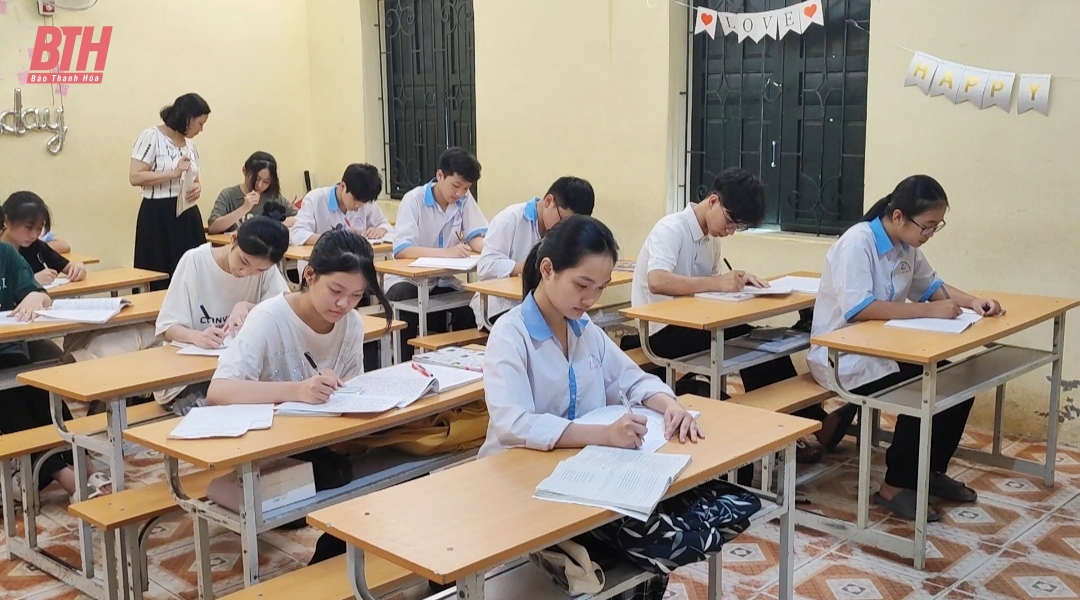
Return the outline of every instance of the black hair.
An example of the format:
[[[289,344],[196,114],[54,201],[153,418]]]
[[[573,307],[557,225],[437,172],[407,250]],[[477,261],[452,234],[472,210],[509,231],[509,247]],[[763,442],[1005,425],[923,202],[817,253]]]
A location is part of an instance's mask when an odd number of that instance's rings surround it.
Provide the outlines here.
[[[386,316],[386,324],[389,329],[393,314],[391,305],[380,285],[374,265],[374,252],[369,242],[360,235],[339,225],[320,236],[312,249],[308,262],[315,275],[321,275],[340,272],[347,273],[361,273],[367,282],[367,293],[372,294],[377,298]],[[302,275],[301,291],[306,290],[307,284]]]
[[[255,151],[245,162],[243,168],[245,172],[245,183],[250,190],[254,190],[258,179],[258,175],[261,170],[267,169],[270,175],[270,184],[262,194],[272,198],[280,195],[280,182],[277,171],[276,159],[269,153],[262,151]]]
[[[927,175],[914,175],[906,178],[899,183],[890,194],[876,202],[863,216],[862,221],[867,222],[887,216],[895,210],[899,210],[905,217],[912,218],[943,205],[948,208],[948,199],[942,186],[934,179]]]
[[[711,193],[718,196],[722,205],[736,224],[752,227],[758,226],[764,218],[765,212],[765,193],[764,186],[760,180],[748,171],[738,168],[728,168],[723,171],[715,178]]]
[[[618,245],[610,229],[598,219],[584,215],[574,215],[561,221],[549,231],[544,239],[533,247],[525,261],[522,275],[525,292],[534,292],[541,281],[539,265],[545,257],[551,260],[554,270],[558,272],[578,265],[586,255],[609,255],[614,263],[618,260]]]
[[[587,180],[572,176],[564,176],[556,180],[546,193],[553,196],[558,207],[572,211],[575,215],[591,215],[594,209],[595,201],[595,196],[593,188]]]
[[[348,166],[342,176],[342,181],[345,185],[346,191],[357,200],[363,203],[376,200],[381,192],[383,184],[377,168],[369,164],[363,163],[355,163]]]
[[[18,191],[11,194],[3,204],[3,214],[11,225],[28,223],[34,225],[40,223],[45,230],[51,223],[51,214],[43,199],[35,193],[30,191]]]
[[[245,221],[237,230],[236,243],[243,252],[254,257],[268,259],[272,264],[280,262],[289,245],[289,232],[283,223],[264,216],[256,216]]]
[[[188,125],[190,120],[205,115],[209,115],[211,111],[209,105],[202,97],[195,93],[187,93],[176,98],[172,105],[163,107],[159,114],[164,124],[171,129],[183,135],[187,134]]]
[[[473,184],[477,183],[481,176],[481,166],[476,157],[467,151],[459,147],[450,147],[439,157],[438,168],[445,178],[456,174]]]

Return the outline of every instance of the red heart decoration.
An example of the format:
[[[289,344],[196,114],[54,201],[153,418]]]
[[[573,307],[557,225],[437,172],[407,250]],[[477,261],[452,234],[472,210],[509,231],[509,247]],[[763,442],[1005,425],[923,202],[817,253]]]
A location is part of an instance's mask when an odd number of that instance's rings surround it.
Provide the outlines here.
[[[809,18],[813,18],[817,11],[817,4],[811,4],[804,8],[804,14]]]
[[[712,14],[708,13],[701,13],[700,17],[703,24],[707,26],[711,24],[714,18]]]

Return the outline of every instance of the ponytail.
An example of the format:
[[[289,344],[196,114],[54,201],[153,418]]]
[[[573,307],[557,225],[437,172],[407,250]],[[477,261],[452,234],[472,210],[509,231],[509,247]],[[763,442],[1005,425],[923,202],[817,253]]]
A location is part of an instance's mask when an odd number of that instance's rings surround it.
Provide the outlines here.
[[[882,218],[889,212],[889,208],[892,198],[892,194],[890,194],[885,197],[877,201],[866,213],[861,220],[865,222],[868,222]]]
[[[539,250],[544,241],[541,241],[533,246],[525,260],[522,275],[523,290],[526,295],[536,290],[541,279],[539,269]]]
[[[934,179],[927,175],[913,175],[902,180],[890,194],[875,203],[863,217],[862,221],[867,222],[886,217],[893,211],[898,210],[908,218],[915,218],[928,211],[933,210],[943,205],[947,208],[949,204],[946,194],[942,186]]]
[[[538,288],[541,279],[540,264],[545,259],[550,260],[556,273],[578,265],[584,257],[591,255],[608,255],[614,264],[618,259],[618,246],[610,229],[600,221],[590,216],[580,215],[573,215],[561,221],[550,230],[542,241],[536,244],[530,251],[525,261],[522,274],[523,290],[526,294],[533,292]]]

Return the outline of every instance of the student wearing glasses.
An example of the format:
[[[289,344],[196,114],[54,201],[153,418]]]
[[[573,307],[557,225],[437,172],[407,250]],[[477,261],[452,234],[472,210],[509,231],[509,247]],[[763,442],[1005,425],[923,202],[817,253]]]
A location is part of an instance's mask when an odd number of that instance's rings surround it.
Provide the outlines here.
[[[719,240],[760,223],[765,214],[764,187],[758,179],[745,170],[730,168],[716,176],[711,193],[704,199],[680,212],[663,217],[650,232],[639,254],[632,284],[632,306],[642,306],[681,296],[691,296],[700,292],[739,292],[746,286],[767,287],[769,282],[742,270],[729,270],[721,274],[724,264]],[[658,356],[672,359],[709,350],[713,332],[657,323],[649,323],[649,345]],[[816,435],[821,445],[830,451],[838,445],[855,416],[855,406],[827,415],[819,405],[799,412],[800,416],[823,421],[823,427]],[[797,375],[792,359],[786,356],[741,370],[740,374],[745,391],[751,391]],[[822,459],[821,451],[801,441],[797,451],[798,462],[811,463]],[[724,336],[729,339],[750,333],[752,326],[725,327]],[[741,477],[753,475],[748,469]]]
[[[929,317],[951,319],[967,309],[988,317],[1004,313],[997,300],[977,298],[940,280],[920,248],[944,228],[948,201],[942,186],[928,175],[915,175],[902,180],[890,194],[873,205],[861,221],[846,231],[828,251],[815,306],[812,334],[817,337],[862,321]],[[900,414],[886,458],[887,471],[881,489],[873,496],[874,502],[907,519],[915,519],[918,457],[920,450],[920,420],[915,417]],[[976,502],[977,492],[946,475],[948,464],[959,445],[974,398],[934,415],[930,451],[930,495],[957,502]],[[869,395],[923,374],[921,366],[854,354],[841,354],[837,371],[842,386],[856,395]],[[813,376],[822,386],[833,387],[827,348],[813,345],[806,360]],[[930,505],[928,521],[940,520],[940,513]]]
[[[522,275],[525,260],[534,246],[545,237],[550,229],[563,220],[574,215],[592,216],[595,200],[594,190],[587,180],[572,176],[563,176],[554,182],[543,197],[537,197],[527,202],[511,205],[496,215],[490,223],[477,268],[477,276],[480,281],[506,278]],[[520,303],[509,299],[489,297],[487,313],[492,324],[504,313]],[[478,324],[484,322],[480,294],[476,294],[471,304]]]

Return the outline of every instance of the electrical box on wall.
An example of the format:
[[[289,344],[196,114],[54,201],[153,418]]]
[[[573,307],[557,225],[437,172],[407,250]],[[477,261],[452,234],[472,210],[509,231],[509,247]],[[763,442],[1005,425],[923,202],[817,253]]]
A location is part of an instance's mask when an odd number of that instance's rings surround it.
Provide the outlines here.
[[[37,0],[39,14],[43,16],[51,16],[55,15],[56,9],[56,0]]]

